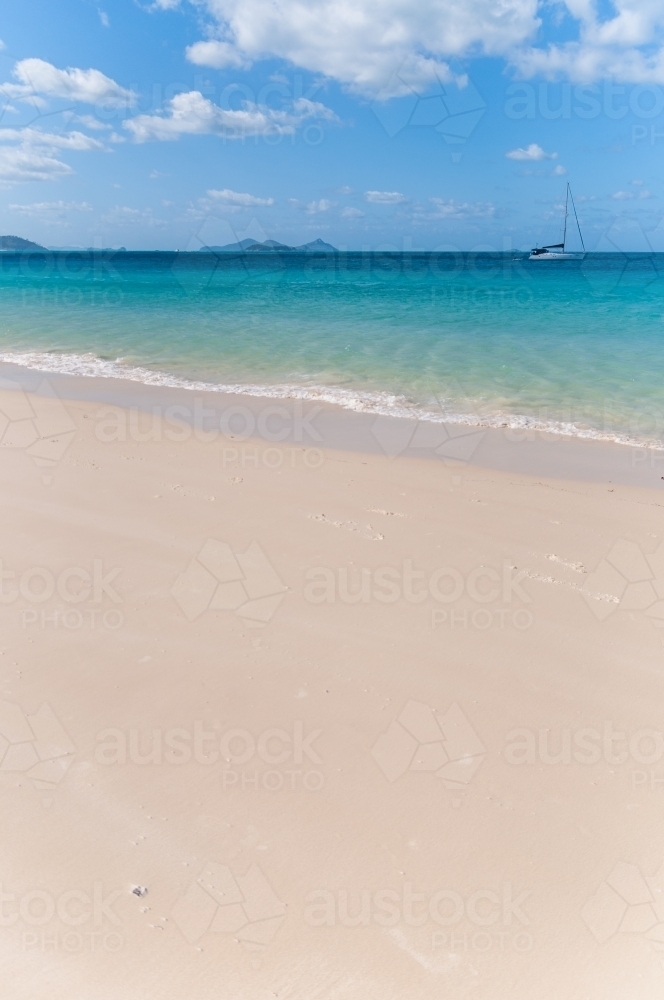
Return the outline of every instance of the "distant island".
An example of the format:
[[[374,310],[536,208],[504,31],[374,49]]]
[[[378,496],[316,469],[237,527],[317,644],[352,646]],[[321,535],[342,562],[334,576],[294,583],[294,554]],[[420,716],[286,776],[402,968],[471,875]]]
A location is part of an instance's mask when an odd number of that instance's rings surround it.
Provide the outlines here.
[[[268,240],[262,243],[252,239],[248,239],[222,246],[202,246],[198,252],[314,252],[337,253],[337,248],[319,238],[308,243],[296,247],[283,244],[273,240]]]
[[[46,249],[53,252],[79,252],[84,253],[97,251],[101,252],[103,248],[95,247],[85,247],[74,245],[70,246],[66,245],[62,246],[57,246],[49,245]],[[119,247],[104,247],[102,251],[124,252],[128,252],[124,246]]]
[[[13,235],[0,236],[0,251],[25,251],[44,250],[45,248],[38,244]]]
[[[0,236],[0,251],[13,252],[51,251],[56,252],[93,252],[102,248],[74,246],[50,246],[46,247],[31,241],[12,235]],[[104,251],[126,252],[126,247],[104,247]]]
[[[290,246],[274,240],[268,240],[262,243],[253,239],[248,239],[222,246],[202,246],[198,252],[212,253],[225,252],[308,252],[338,253],[337,248],[319,238],[315,240],[299,246]],[[81,253],[110,251],[117,252],[127,252],[125,246],[100,248],[75,246],[50,246],[46,247],[14,235],[0,236],[0,252],[32,252],[36,251],[67,252],[77,252]]]

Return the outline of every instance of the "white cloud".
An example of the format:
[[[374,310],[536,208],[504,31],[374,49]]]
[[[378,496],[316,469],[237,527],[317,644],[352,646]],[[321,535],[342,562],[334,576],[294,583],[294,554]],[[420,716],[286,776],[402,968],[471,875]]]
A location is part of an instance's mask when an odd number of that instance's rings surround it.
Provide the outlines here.
[[[8,210],[21,215],[47,219],[56,217],[59,221],[71,212],[85,212],[92,211],[92,206],[86,202],[67,202],[60,200],[55,202],[42,202],[27,204],[8,204]]]
[[[341,215],[344,218],[361,218],[365,216],[365,213],[358,209],[353,207],[347,207],[342,210]]]
[[[63,98],[71,101],[119,108],[133,104],[136,100],[133,92],[123,87],[96,69],[83,70],[78,68],[59,69],[49,63],[37,58],[29,58],[16,63],[12,73],[18,84],[0,84],[0,92],[11,98],[32,99],[39,95]]]
[[[60,134],[44,132],[38,129],[30,127],[20,128],[21,129],[0,128],[0,142],[20,142],[33,147],[37,146],[52,149],[68,149],[80,151],[86,151],[105,148],[101,142],[78,131],[73,131]]]
[[[378,204],[399,204],[408,200],[401,192],[391,191],[393,192],[371,190],[365,192],[365,198],[368,202]]]
[[[34,93],[31,88],[22,84],[18,84],[5,82],[0,85],[0,96],[21,101],[29,102],[34,107],[38,109],[43,109],[48,106],[48,102]]]
[[[212,189],[207,191],[208,196],[216,201],[226,204],[242,207],[254,207],[271,206],[275,203],[273,198],[264,198],[256,197],[250,194],[237,192],[228,189],[218,190]]]
[[[100,19],[101,25],[108,28],[110,25],[108,14],[102,11],[98,11]]]
[[[67,202],[60,200],[55,202],[41,202],[26,204],[9,204],[8,209],[22,214],[31,215],[37,215],[45,213],[69,211],[92,211],[92,206],[86,202]]]
[[[102,217],[102,221],[110,224],[125,225],[136,225],[140,224],[158,228],[164,227],[166,224],[164,221],[154,217],[150,209],[137,209],[126,206],[116,206]]]
[[[342,124],[335,112],[322,103],[313,101],[312,100],[302,97],[297,99],[293,103],[293,108],[294,112],[304,118],[318,118],[316,119],[331,121],[337,124]]]
[[[234,46],[227,42],[213,40],[198,42],[186,48],[186,58],[194,64],[220,69],[228,67],[239,68],[248,68],[250,63]]]
[[[432,196],[429,200],[434,207],[432,212],[419,214],[425,214],[430,218],[458,219],[479,218],[489,218],[495,214],[495,207],[490,203],[457,203],[452,198],[448,200]]]
[[[0,38],[0,51],[4,50],[6,47],[5,43]]]
[[[72,174],[73,170],[66,164],[54,157],[27,147],[0,146],[0,182],[4,184],[31,181],[48,181]]]
[[[567,174],[566,168],[563,165],[559,164],[553,169],[552,174],[554,176],[563,176]]]
[[[630,182],[633,186],[637,187],[638,191],[635,196],[640,199],[651,199],[655,197],[648,189],[644,187],[644,181],[641,179],[635,179]]]
[[[306,209],[307,214],[317,214],[327,212],[333,206],[332,202],[326,199],[322,199],[318,200],[313,200],[307,204]]]
[[[175,140],[186,134],[212,134],[234,139],[258,135],[292,134],[306,119],[317,118],[337,121],[336,115],[324,105],[301,98],[293,103],[291,111],[277,110],[246,101],[241,110],[226,110],[211,102],[197,90],[176,95],[168,104],[167,113],[162,115],[140,115],[123,122],[123,126],[131,132],[136,142]]]
[[[540,161],[546,159],[556,159],[558,155],[556,152],[550,153],[546,153],[537,143],[531,143],[528,147],[515,149],[506,153],[506,157],[513,160],[522,161]]]
[[[570,41],[546,46],[533,44],[542,23],[542,13],[551,16],[552,0],[417,0],[356,0],[351,4],[343,0],[236,0],[190,0],[196,8],[206,7],[210,17],[206,39],[187,48],[188,59],[200,65],[241,67],[261,59],[277,58],[336,80],[360,94],[386,97],[394,92],[394,77],[399,74],[396,92],[420,88],[436,78],[450,79],[450,59],[474,55],[502,56],[524,76],[564,77],[583,84],[610,77],[622,82],[664,83],[664,4],[659,0],[613,0],[606,15],[601,5],[590,0],[557,0],[557,11],[565,14]],[[153,9],[174,9],[180,0],[154,0]]]
[[[626,200],[630,200],[637,198],[640,200],[644,200],[651,199],[655,197],[648,189],[642,188],[636,192],[619,190],[610,195],[611,199],[621,201]]]
[[[106,131],[111,129],[110,125],[102,122],[97,118],[92,115],[86,114],[81,115],[75,115],[69,120],[73,120],[83,125],[87,128],[94,131]]]

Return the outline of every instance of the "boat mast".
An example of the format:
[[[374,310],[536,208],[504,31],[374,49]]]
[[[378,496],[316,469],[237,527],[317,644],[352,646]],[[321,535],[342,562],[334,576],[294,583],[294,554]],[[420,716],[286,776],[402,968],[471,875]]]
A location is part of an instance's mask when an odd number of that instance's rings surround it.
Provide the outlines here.
[[[570,190],[570,195],[577,225],[578,230],[584,254],[585,254],[585,246],[582,235],[579,222],[577,213],[574,201]],[[568,186],[569,189],[569,183]]]
[[[565,251],[566,236],[567,222],[568,212],[569,190],[569,183],[567,183],[566,195],[565,214],[564,226],[563,241],[563,254]]]

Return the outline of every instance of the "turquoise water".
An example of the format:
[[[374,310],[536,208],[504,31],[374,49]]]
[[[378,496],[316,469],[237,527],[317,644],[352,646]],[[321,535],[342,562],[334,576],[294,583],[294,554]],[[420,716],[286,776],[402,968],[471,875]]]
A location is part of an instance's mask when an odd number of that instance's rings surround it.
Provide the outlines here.
[[[108,252],[91,254],[0,254],[0,359],[44,370],[120,376],[150,383],[239,390],[262,395],[322,398],[356,409],[488,425],[529,426],[590,437],[664,444],[664,255],[589,255],[583,260],[531,262],[511,254],[446,254],[234,255]]]

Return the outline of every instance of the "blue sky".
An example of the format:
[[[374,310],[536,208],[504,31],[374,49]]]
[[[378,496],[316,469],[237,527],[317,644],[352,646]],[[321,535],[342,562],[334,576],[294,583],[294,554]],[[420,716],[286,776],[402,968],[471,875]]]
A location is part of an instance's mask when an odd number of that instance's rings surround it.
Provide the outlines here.
[[[590,249],[664,250],[661,155],[664,150],[664,4],[648,0],[538,2],[526,0],[356,0],[352,7],[340,0],[145,0],[70,0],[65,5],[25,0],[4,5],[0,25],[0,232],[21,235],[46,245],[125,246],[130,249],[197,249],[203,243],[226,243],[246,235],[297,244],[319,236],[345,248],[521,248],[558,238],[566,181],[571,182]]]

